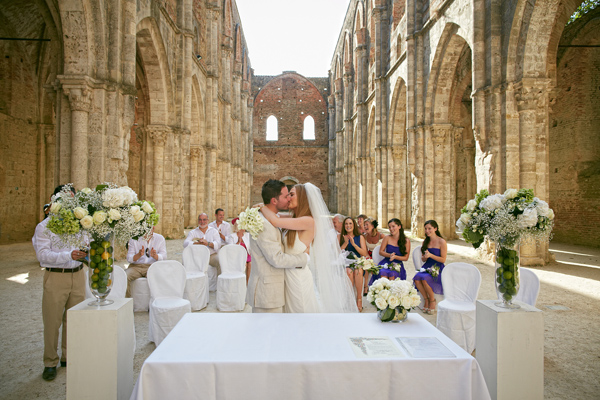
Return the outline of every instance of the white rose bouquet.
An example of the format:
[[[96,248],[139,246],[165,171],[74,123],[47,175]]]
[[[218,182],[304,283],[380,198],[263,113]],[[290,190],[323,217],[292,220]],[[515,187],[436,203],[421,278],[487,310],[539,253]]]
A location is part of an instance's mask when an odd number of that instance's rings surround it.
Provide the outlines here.
[[[382,266],[382,267],[393,271],[401,272],[402,268],[403,265],[399,263],[387,263]]]
[[[364,257],[360,257],[353,262],[349,265],[348,264],[348,268],[355,269],[361,269],[366,270],[373,273],[378,273],[380,267],[376,265],[372,259]]]
[[[504,194],[498,194],[490,195],[487,190],[480,191],[474,199],[470,200],[461,211],[461,215],[456,224],[464,239],[476,248],[482,244],[486,235],[494,242],[502,241],[510,245],[517,243],[522,239],[541,241],[549,241],[554,221],[554,212],[549,207],[547,203],[535,197],[532,189],[507,189]]]
[[[119,187],[113,184],[98,185],[95,189],[85,188],[73,195],[71,191],[71,185],[66,185],[62,192],[53,196],[47,229],[56,235],[55,240],[60,244],[78,247],[86,247],[91,238],[99,242],[109,234],[113,234],[115,243],[124,246],[131,238],[136,239],[146,234],[153,226],[157,224],[160,217],[153,203],[148,201],[138,201],[137,195],[130,187]]]
[[[397,279],[393,280],[383,277],[373,282],[369,289],[367,296],[367,300],[377,308],[379,317],[382,322],[386,322],[403,319],[408,311],[420,305],[421,299],[417,291],[409,281]]]
[[[251,235],[253,239],[256,239],[259,233],[263,231],[264,228],[263,221],[258,208],[251,208],[249,207],[239,215],[238,225],[239,229],[243,229]]]

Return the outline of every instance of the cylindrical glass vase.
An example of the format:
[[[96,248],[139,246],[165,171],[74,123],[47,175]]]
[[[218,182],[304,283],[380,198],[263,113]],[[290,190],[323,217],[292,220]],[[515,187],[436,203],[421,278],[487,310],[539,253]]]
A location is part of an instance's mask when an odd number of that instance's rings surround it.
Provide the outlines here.
[[[383,310],[378,310],[377,313],[379,319],[383,322],[392,322],[396,323],[403,322],[407,319],[408,313],[406,309],[402,307],[397,307],[394,309],[388,307],[387,309]]]
[[[89,286],[92,294],[96,297],[95,301],[89,303],[90,306],[105,306],[113,303],[113,301],[107,299],[112,287],[113,281],[114,253],[114,247],[113,234],[109,234],[104,237],[94,237],[90,245],[90,260],[89,265],[90,269],[89,278]]]
[[[498,297],[502,302],[494,303],[500,307],[514,309],[520,308],[520,306],[512,302],[518,293],[520,285],[520,278],[519,267],[520,257],[519,259],[520,249],[519,244],[509,244],[501,242],[496,242],[495,257],[495,265],[496,269],[495,280],[495,284]]]

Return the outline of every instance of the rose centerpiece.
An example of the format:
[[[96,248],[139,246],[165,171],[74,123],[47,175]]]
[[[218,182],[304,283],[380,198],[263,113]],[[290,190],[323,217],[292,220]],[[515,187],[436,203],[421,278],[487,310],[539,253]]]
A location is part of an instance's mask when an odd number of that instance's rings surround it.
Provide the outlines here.
[[[532,189],[507,189],[504,194],[498,194],[490,195],[486,189],[481,191],[462,208],[460,217],[456,224],[464,239],[477,248],[483,243],[486,237],[495,243],[496,289],[502,302],[496,304],[506,308],[520,308],[511,302],[517,294],[520,286],[519,261],[520,244],[530,242],[549,242],[554,222],[554,213],[545,201],[535,197]]]
[[[406,320],[408,311],[420,305],[421,299],[417,291],[412,284],[405,280],[395,279],[397,280],[390,280],[384,277],[377,280],[369,287],[369,291],[366,299],[378,309],[377,315],[382,322],[402,322]]]
[[[106,299],[112,287],[112,274],[114,262],[114,246],[124,246],[131,238],[136,239],[148,233],[152,227],[158,223],[159,216],[153,203],[148,201],[139,201],[135,192],[130,187],[119,187],[113,184],[102,184],[93,189],[85,188],[72,195],[71,185],[66,185],[61,192],[53,196],[47,229],[56,235],[51,235],[54,241],[63,246],[77,247],[89,253],[88,259],[80,260],[89,266],[89,286],[97,301],[89,304],[103,305],[113,303]]]

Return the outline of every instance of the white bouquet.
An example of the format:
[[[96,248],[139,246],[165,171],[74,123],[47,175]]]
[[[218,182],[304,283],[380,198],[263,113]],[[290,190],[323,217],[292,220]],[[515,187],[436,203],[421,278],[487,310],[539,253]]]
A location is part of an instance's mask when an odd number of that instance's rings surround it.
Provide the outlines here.
[[[431,275],[435,282],[436,280],[437,282],[437,277],[439,276],[440,268],[437,264],[434,264],[433,266],[426,269],[425,268],[421,268],[419,272],[425,272]]]
[[[401,272],[402,268],[403,265],[399,263],[387,263],[382,266],[382,267],[393,271]]]
[[[370,286],[367,296],[367,301],[374,305],[381,313],[380,317],[382,322],[392,321],[398,315],[404,315],[406,311],[416,307],[420,304],[421,299],[417,291],[409,281],[397,279],[395,280],[390,280],[384,277],[377,280]]]
[[[372,273],[378,273],[378,272],[380,268],[376,265],[372,259],[364,257],[361,257],[355,261],[348,266],[349,268],[354,269],[362,269],[368,271]]]
[[[238,225],[239,229],[243,229],[251,235],[253,239],[256,239],[259,233],[263,231],[264,227],[262,218],[260,215],[258,208],[247,208],[244,212],[240,213],[239,218]]]

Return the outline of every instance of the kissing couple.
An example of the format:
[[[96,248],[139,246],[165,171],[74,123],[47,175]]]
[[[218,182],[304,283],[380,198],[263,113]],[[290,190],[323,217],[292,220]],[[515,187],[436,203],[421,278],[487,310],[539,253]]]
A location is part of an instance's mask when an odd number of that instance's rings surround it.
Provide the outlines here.
[[[251,238],[250,250],[253,262],[248,284],[247,303],[253,308],[253,312],[324,313],[358,312],[352,286],[346,274],[344,265],[339,256],[340,252],[339,243],[328,238],[328,234],[333,228],[332,220],[319,188],[310,183],[294,185],[290,192],[283,182],[271,179],[262,186],[262,197],[264,204],[260,208],[264,228],[255,239]],[[291,210],[291,217],[279,216],[278,211]]]

